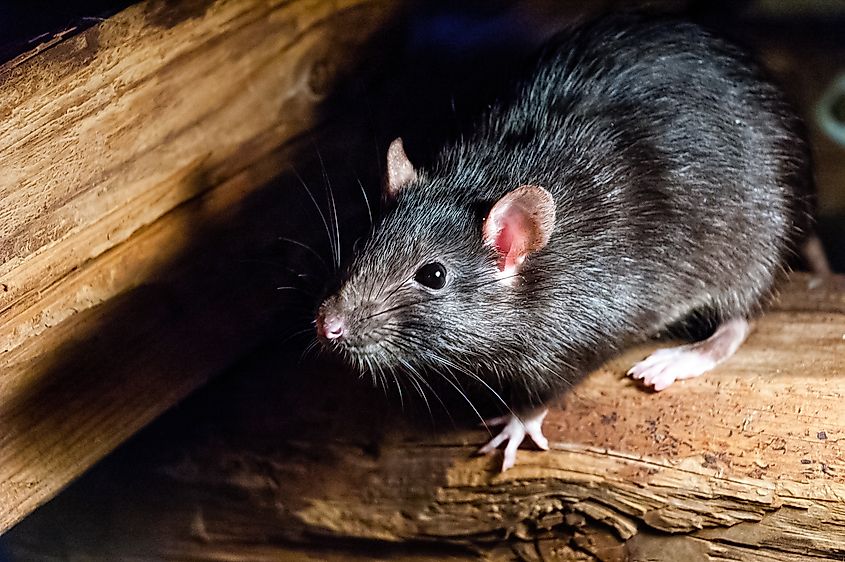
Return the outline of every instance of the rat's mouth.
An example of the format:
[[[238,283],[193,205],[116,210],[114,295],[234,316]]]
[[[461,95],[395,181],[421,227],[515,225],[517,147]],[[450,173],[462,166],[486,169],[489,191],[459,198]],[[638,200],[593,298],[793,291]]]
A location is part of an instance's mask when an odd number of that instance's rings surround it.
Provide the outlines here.
[[[360,358],[368,357],[383,356],[384,354],[384,346],[378,342],[369,342],[360,344],[347,342],[339,346],[341,352],[346,353],[353,357]]]
[[[395,355],[390,353],[382,342],[378,341],[357,342],[343,341],[323,341],[323,346],[332,353],[339,357],[350,366],[359,371],[390,370],[395,362]]]

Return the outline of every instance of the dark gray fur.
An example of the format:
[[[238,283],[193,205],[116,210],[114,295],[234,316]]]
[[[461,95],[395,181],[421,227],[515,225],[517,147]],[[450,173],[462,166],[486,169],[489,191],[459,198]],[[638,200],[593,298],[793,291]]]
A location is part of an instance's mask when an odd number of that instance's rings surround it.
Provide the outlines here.
[[[757,314],[807,221],[811,174],[800,122],[778,91],[744,52],[691,23],[647,20],[636,16],[612,16],[560,34],[545,49],[535,69],[510,101],[493,108],[473,133],[444,149],[434,165],[400,193],[354,258],[338,293],[323,304],[347,314],[350,334],[341,342],[324,342],[361,369],[413,377],[447,376],[459,384],[478,376],[496,389],[505,389],[511,406],[518,408],[545,402],[627,345],[695,313],[714,321]],[[543,186],[555,196],[558,220],[548,246],[527,258],[516,284],[507,285],[493,276],[495,255],[482,244],[481,223],[493,202],[523,183]],[[448,285],[434,293],[412,281],[416,269],[437,260],[448,268]]]

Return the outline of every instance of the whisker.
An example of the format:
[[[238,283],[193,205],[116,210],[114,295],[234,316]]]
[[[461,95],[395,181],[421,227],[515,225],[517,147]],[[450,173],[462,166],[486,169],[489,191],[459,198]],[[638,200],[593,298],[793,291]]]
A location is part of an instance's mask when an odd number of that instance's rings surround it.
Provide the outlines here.
[[[428,399],[419,383],[417,376],[408,362],[394,354],[394,356],[407,370],[408,379],[413,387],[415,388],[420,396],[423,400],[429,414],[429,418],[434,426],[434,417]]]
[[[440,371],[434,371],[438,374],[459,393],[460,396],[465,400],[476,415],[479,419],[487,431],[492,437],[492,433],[486,422],[486,421],[472,402],[462,389],[457,386],[454,382],[452,382],[446,374]]]
[[[398,378],[396,377],[395,373],[391,373],[393,379],[396,386],[399,397],[400,403],[400,408],[404,413],[405,409],[404,400],[400,382]]]
[[[449,385],[453,387],[468,404],[482,423],[487,429],[488,433],[492,434],[487,426],[486,421],[475,406],[467,394],[460,388],[456,385],[457,379],[454,382],[441,371],[436,368],[431,371],[444,379]],[[454,420],[443,402],[430,385],[426,381],[426,385],[432,390],[432,394],[437,398],[453,425],[455,425]],[[408,337],[408,334],[403,333],[396,329],[386,327],[389,332],[394,334],[397,339]],[[402,349],[407,353],[411,353],[413,350],[404,345],[404,347],[395,340],[390,343]],[[427,357],[442,364],[448,363],[448,361],[444,362],[438,361],[440,357],[428,351]],[[454,376],[447,368],[447,374]]]
[[[290,267],[284,266],[283,268],[285,272],[294,276],[298,279],[304,280],[308,278],[313,278],[311,279],[319,280],[318,276],[311,273],[305,272],[300,272]]]
[[[322,256],[315,250],[310,246],[300,241],[293,239],[285,237],[279,237],[278,240],[287,242],[298,246],[308,251],[319,260],[323,267],[326,271],[330,271],[330,269]]]
[[[299,366],[305,359],[308,353],[314,350],[318,346],[319,342],[314,338],[309,345],[305,347],[300,356],[298,362]]]
[[[376,364],[377,369],[378,377],[379,382],[383,389],[384,394],[386,399],[390,400],[389,399],[388,393],[387,378],[382,367]]]
[[[275,290],[291,290],[298,291],[308,296],[314,296],[314,293],[307,291],[304,289],[299,287],[291,286],[280,286],[275,288],[277,289]]]
[[[360,178],[356,177],[357,183],[359,187],[365,202],[368,213],[369,222],[370,226],[370,229],[372,229],[374,225],[372,209],[370,203],[370,202]]]
[[[423,384],[431,391],[431,395],[436,398],[452,425],[452,427],[456,427],[455,421],[449,409],[440,397],[436,390],[431,385],[422,373],[415,367],[406,361],[404,361],[408,368],[415,373],[419,381]],[[412,351],[409,347],[399,342],[394,342],[394,345],[396,345],[407,352]]]
[[[442,299],[443,297],[437,296],[439,297],[433,297],[429,299],[419,300],[414,302],[406,303],[401,304],[378,312],[368,316],[362,319],[362,321],[369,320],[378,316],[406,308]]]
[[[440,404],[453,426],[456,425],[447,407],[435,390],[429,383],[421,372],[405,359],[401,358],[394,354],[395,357],[408,369],[410,376],[415,377],[418,382],[425,385]],[[408,353],[412,352],[411,348],[400,341],[393,341],[391,344]],[[432,414],[431,409],[424,394],[420,391],[421,396],[426,400],[426,405],[429,411],[430,417]]]
[[[469,376],[480,383],[490,391],[509,412],[512,415],[516,416],[515,412],[512,409],[496,390],[487,383],[483,378],[472,372],[468,369],[454,363],[454,362],[430,352],[430,357],[460,372]]]
[[[298,172],[295,167],[292,167],[292,171],[303,187],[317,210],[325,229],[332,254],[335,262],[339,262],[339,257],[336,252],[332,235],[326,218],[310,189]]]
[[[298,330],[285,336],[279,343],[280,346],[295,338],[298,336],[311,332],[313,328],[308,328]],[[315,339],[311,344],[316,344],[317,342]]]
[[[330,178],[320,151],[315,144],[315,148],[321,168],[323,177],[325,184],[325,188],[332,213],[335,230],[335,243],[336,247],[335,256],[335,260],[336,270],[339,270],[340,266],[341,247],[340,230],[336,204],[331,183]]]

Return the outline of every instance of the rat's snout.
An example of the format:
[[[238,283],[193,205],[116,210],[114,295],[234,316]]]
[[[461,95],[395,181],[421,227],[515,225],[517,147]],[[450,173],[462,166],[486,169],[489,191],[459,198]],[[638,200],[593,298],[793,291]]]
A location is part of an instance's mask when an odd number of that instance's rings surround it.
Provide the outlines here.
[[[314,323],[318,338],[326,349],[339,352],[362,353],[371,353],[388,332],[383,330],[386,321],[392,319],[383,312],[392,312],[384,303],[361,302],[350,299],[341,293],[327,298],[318,309]]]
[[[320,315],[317,319],[317,332],[320,337],[330,340],[334,340],[343,337],[346,331],[345,319],[338,315],[332,315],[326,316]]]
[[[347,323],[344,314],[337,309],[335,299],[330,299],[323,303],[318,312],[316,320],[316,327],[318,336],[326,340],[337,340],[343,337],[347,331]]]

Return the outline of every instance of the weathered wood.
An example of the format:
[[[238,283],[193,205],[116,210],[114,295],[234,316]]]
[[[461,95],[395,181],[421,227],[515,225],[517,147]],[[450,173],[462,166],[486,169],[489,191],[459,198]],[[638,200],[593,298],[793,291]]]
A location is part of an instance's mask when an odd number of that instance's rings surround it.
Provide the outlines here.
[[[73,269],[107,251],[175,207],[220,183],[284,142],[314,127],[318,103],[329,93],[339,71],[350,60],[348,48],[360,43],[383,21],[388,9],[363,0],[330,3],[304,0],[293,2],[226,1],[191,3],[179,8],[154,2],[141,3],[33,57],[21,57],[0,69],[3,85],[0,89],[0,150],[5,170],[0,180],[0,313],[0,350],[5,351],[81,309],[104,300],[108,295],[70,293],[63,304],[34,315],[25,312],[41,299],[42,292]],[[362,31],[360,40],[348,31],[351,23]]]
[[[0,532],[8,528],[140,428],[234,360],[271,329],[270,282],[252,286],[238,277],[238,258],[251,257],[279,233],[270,226],[263,232],[244,227],[237,238],[226,234],[234,225],[277,221],[286,205],[276,199],[256,216],[254,199],[275,176],[301,163],[295,139],[324,120],[322,105],[342,78],[354,70],[364,48],[395,12],[393,3],[377,0],[263,2],[223,1],[174,4],[151,1],[141,3],[94,27],[30,56],[20,57],[0,69],[0,151],[4,172],[0,178],[0,502]],[[298,184],[292,177],[283,188]]]
[[[643,350],[634,350],[591,377],[548,418],[554,450],[547,454],[521,450],[516,470],[497,476],[496,461],[470,456],[487,435],[481,431],[424,432],[408,428],[366,387],[350,391],[348,372],[298,366],[298,358],[263,350],[263,359],[240,363],[226,384],[197,397],[192,406],[101,467],[7,535],[11,553],[22,559],[90,559],[526,560],[793,560],[802,556],[841,559],[843,532],[842,419],[843,296],[798,279],[735,360],[711,375],[655,395],[643,392],[620,374]],[[306,221],[275,195],[298,184],[287,176],[264,189],[272,177],[305,164],[296,138],[318,120],[336,74],[392,12],[391,3],[372,0],[328,2],[191,2],[174,12],[173,4],[149,1],[90,31],[7,65],[0,91],[6,113],[0,147],[11,172],[0,180],[0,237],[15,241],[0,272],[0,454],[0,530],[5,529],[128,436],[276,330],[275,316],[291,313],[266,291],[278,285],[262,273],[244,274],[244,259],[265,258],[267,241],[283,233],[276,221]],[[821,151],[823,185],[834,185],[841,162],[833,151]],[[20,185],[45,206],[44,213],[14,198]],[[342,132],[335,142],[355,144]]]
[[[498,474],[499,459],[472,456],[487,435],[482,429],[432,432],[404,426],[373,390],[352,386],[344,369],[330,370],[322,362],[298,367],[290,357],[269,353],[242,365],[171,420],[164,420],[131,454],[103,466],[10,534],[13,551],[48,557],[58,547],[99,560],[110,556],[189,559],[355,559],[369,554],[373,559],[598,560],[841,560],[845,538],[845,410],[841,407],[845,389],[845,292],[805,276],[796,276],[775,308],[765,316],[736,356],[707,376],[680,383],[661,393],[647,392],[623,376],[625,368],[655,345],[630,350],[589,377],[549,413],[546,429],[552,445],[549,452],[521,450],[515,469]],[[164,452],[158,448],[174,426],[193,428]],[[113,523],[109,531],[91,535],[90,529],[106,518]],[[54,537],[58,521],[79,521]],[[141,492],[128,495],[120,476]],[[120,464],[133,466],[130,478]]]

